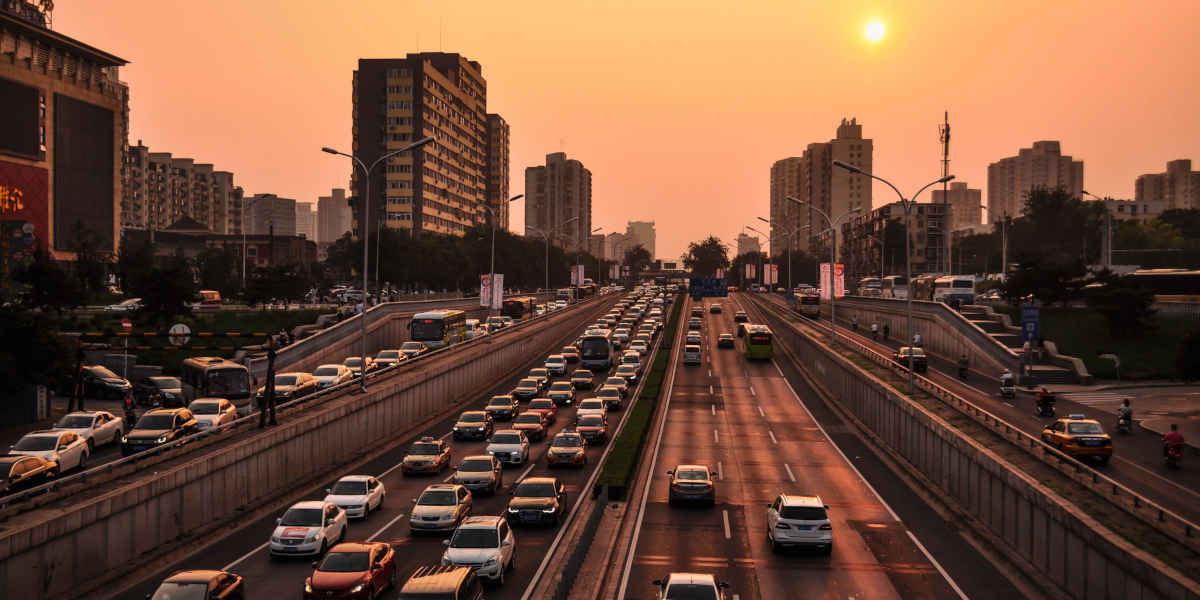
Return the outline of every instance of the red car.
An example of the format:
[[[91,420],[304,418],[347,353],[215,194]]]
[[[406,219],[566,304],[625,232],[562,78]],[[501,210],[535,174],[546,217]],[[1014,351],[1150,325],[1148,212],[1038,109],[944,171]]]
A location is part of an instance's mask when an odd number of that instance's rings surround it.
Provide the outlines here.
[[[530,401],[525,412],[540,412],[543,416],[548,424],[555,423],[557,412],[557,406],[552,400],[545,398],[537,398]]]
[[[540,411],[527,411],[521,413],[513,420],[512,429],[524,432],[531,441],[537,441],[545,439],[547,431],[547,424],[546,417]]]
[[[313,562],[314,572],[305,580],[304,599],[353,598],[375,598],[387,587],[396,588],[398,574],[395,562],[395,552],[390,544],[379,542],[354,542],[338,544],[329,549],[321,561]]]

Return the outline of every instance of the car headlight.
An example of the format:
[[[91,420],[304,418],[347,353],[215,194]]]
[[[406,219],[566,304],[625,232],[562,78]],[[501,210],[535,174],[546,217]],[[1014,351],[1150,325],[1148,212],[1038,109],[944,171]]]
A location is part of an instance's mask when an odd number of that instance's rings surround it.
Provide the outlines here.
[[[310,543],[315,542],[318,536],[318,534],[314,533],[314,534],[307,535],[305,539],[305,543]]]
[[[121,439],[121,440],[123,444],[127,444],[129,440],[128,441],[128,437],[123,435]]]
[[[489,449],[487,450],[487,454],[492,455],[493,455],[497,452],[495,450]]]
[[[451,561],[446,554],[444,554],[441,559],[441,565],[446,566],[452,565]]]
[[[460,431],[460,427],[459,426],[455,426],[451,429],[453,429],[453,431]]]
[[[280,538],[276,536],[273,536],[270,538],[272,542],[277,543],[281,542],[280,541]]]
[[[351,589],[349,593],[354,594],[361,592],[363,590],[364,586],[364,585],[360,583]]]
[[[484,566],[492,566],[496,564],[497,560],[494,558],[490,558],[484,562]]]
[[[518,513],[519,511],[519,509],[512,507],[510,507],[507,509],[509,513]]]
[[[310,594],[314,592],[311,586],[311,583],[306,581],[305,586],[305,592]]]
[[[557,511],[556,507],[551,507],[542,510],[543,513],[552,513]]]
[[[156,442],[160,444],[168,442],[167,441],[167,436],[159,436],[161,437],[157,438]]]

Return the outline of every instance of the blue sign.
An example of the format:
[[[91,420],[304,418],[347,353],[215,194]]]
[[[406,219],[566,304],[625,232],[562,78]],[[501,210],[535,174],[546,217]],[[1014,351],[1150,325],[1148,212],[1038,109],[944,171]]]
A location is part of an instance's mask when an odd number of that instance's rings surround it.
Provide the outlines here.
[[[1022,340],[1034,343],[1040,336],[1040,306],[1022,306]]]
[[[696,300],[707,297],[727,297],[728,293],[728,287],[726,279],[722,278],[702,278],[694,277],[689,279],[689,295]]]

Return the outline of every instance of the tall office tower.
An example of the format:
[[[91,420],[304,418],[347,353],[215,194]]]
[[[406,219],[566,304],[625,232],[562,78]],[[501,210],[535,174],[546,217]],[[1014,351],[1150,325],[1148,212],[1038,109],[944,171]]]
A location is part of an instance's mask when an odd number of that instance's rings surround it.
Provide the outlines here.
[[[405,58],[383,59],[360,59],[353,77],[353,109],[352,124],[353,154],[369,165],[383,155],[429,136],[435,140],[416,150],[391,157],[371,175],[369,216],[373,228],[385,223],[388,227],[462,235],[466,228],[486,222],[487,185],[489,178],[488,151],[488,115],[486,111],[486,85],[480,64],[455,53],[409,53]],[[352,196],[364,198],[367,191],[358,169],[351,169]],[[353,226],[356,232],[364,223],[359,206],[353,206]]]
[[[951,221],[950,230],[953,231],[981,224],[982,214],[981,202],[982,194],[981,190],[969,188],[967,182],[952,181],[947,194],[940,189],[932,189],[932,203],[937,204],[947,203],[947,195],[951,213]]]
[[[642,245],[649,253],[652,260],[656,257],[656,235],[655,222],[631,221],[627,224],[626,235],[634,240],[634,243]]]
[[[1167,169],[1164,173],[1146,174],[1137,177],[1135,185],[1135,202],[1144,207],[1143,213],[1148,212],[1146,208],[1162,210],[1179,209],[1200,209],[1200,172],[1191,170],[1191,159],[1179,159],[1167,163]]]
[[[296,223],[296,203],[294,199],[281,198],[274,194],[256,194],[251,197],[245,198],[247,219],[249,228],[246,233],[254,235],[262,235],[273,234],[277,236],[297,236]]]
[[[525,176],[526,210],[525,217],[526,235],[551,235],[553,243],[569,251],[581,248],[586,250],[585,243],[591,231],[591,173],[580,161],[567,158],[565,152],[547,154],[545,166],[526,167]]]
[[[329,196],[318,197],[317,218],[318,235],[317,242],[334,242],[352,229],[352,212],[348,203],[345,190],[340,188],[334,188]]]
[[[317,215],[313,208],[313,203],[299,202],[295,202],[295,221],[296,235],[304,236],[307,240],[316,241],[316,225]]]
[[[507,122],[498,114],[491,113],[487,114],[487,174],[486,197],[488,205],[492,207],[492,212],[486,214],[490,224],[493,215],[498,215],[496,226],[506,230],[510,229],[509,207],[510,189],[510,161],[509,150],[510,128]]]
[[[1023,214],[1028,193],[1036,188],[1062,189],[1074,197],[1079,197],[1083,188],[1083,163],[1061,153],[1060,141],[1038,141],[1033,143],[1033,147],[1020,149],[1018,155],[1002,159],[988,166],[988,221],[993,222],[1000,220],[1004,214],[1014,218]]]

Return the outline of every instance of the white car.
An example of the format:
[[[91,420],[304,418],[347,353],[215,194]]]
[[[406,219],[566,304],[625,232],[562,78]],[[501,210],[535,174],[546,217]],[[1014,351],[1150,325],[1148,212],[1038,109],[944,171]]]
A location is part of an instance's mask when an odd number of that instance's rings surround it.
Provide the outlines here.
[[[772,503],[768,504],[766,517],[767,535],[773,550],[786,546],[804,546],[822,549],[827,556],[833,551],[833,534],[832,525],[827,513],[828,508],[818,496],[779,494]]]
[[[561,376],[566,374],[566,362],[564,356],[560,354],[554,354],[547,357],[544,366],[551,375],[556,376]]]
[[[326,496],[323,501],[335,504],[344,510],[348,518],[366,518],[372,510],[376,510],[382,506],[386,493],[384,484],[374,477],[366,475],[348,475],[339,479],[332,488],[326,489]]]
[[[473,498],[470,491],[462,485],[444,483],[428,485],[419,498],[414,499],[414,505],[410,515],[410,529],[414,534],[419,531],[444,531],[453,530],[472,512]]]
[[[629,351],[636,351],[640,355],[644,355],[648,352],[649,348],[648,344],[643,340],[636,340],[629,345]]]
[[[98,446],[110,443],[119,443],[125,427],[123,420],[106,411],[77,411],[68,414],[61,418],[54,426],[54,431],[70,431],[84,439],[89,451]]]
[[[89,454],[86,440],[72,431],[60,431],[48,430],[31,432],[25,435],[14,445],[10,448],[9,455],[23,455],[36,456],[57,464],[59,473],[85,466]]]
[[[576,416],[578,418],[588,414],[596,414],[607,417],[607,405],[603,399],[593,397],[582,400],[579,404],[577,409]]]
[[[660,600],[669,600],[686,598],[690,600],[726,600],[727,597],[725,591],[728,586],[726,582],[718,582],[712,574],[673,572],[664,579],[656,580],[652,583],[660,588],[656,598]]]
[[[446,548],[441,560],[442,566],[465,566],[473,568],[477,576],[486,578],[502,585],[505,579],[505,573],[515,568],[516,540],[506,519],[500,516],[472,516],[464,520],[455,531],[451,539],[442,541]]]
[[[196,419],[199,430],[203,431],[235,421],[238,417],[236,405],[224,398],[198,398],[189,404],[188,408]]]
[[[122,301],[118,303],[106,306],[104,310],[111,312],[125,312],[139,310],[142,308],[141,298],[130,298]]]
[[[486,453],[495,457],[503,463],[518,465],[525,464],[529,460],[530,446],[527,436],[521,431],[510,429],[503,429],[495,432],[490,439],[486,449]]]
[[[345,538],[348,523],[346,511],[331,502],[323,501],[303,501],[295,504],[287,510],[281,518],[277,519],[277,525],[270,538],[268,548],[271,555],[319,555],[324,553],[327,549]]]
[[[319,366],[312,374],[317,380],[319,388],[327,388],[348,381],[352,378],[352,374],[349,368],[344,365],[338,364],[325,364]]]

